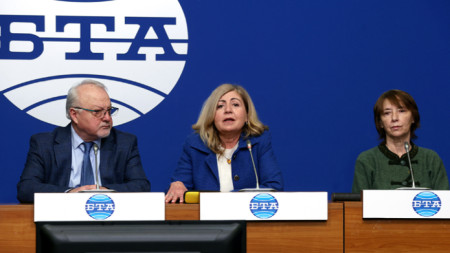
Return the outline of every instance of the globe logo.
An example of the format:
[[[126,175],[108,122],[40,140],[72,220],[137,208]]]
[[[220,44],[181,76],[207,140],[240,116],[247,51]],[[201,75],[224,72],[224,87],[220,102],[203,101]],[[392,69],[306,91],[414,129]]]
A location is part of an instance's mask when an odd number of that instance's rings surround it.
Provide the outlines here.
[[[19,109],[39,120],[58,126],[66,126],[69,122],[65,115],[65,103],[67,93],[70,87],[85,79],[94,79],[106,84],[113,105],[121,110],[114,120],[114,124],[119,125],[132,121],[144,115],[153,109],[167,97],[177,83],[183,71],[187,59],[188,43],[188,34],[185,16],[178,0],[13,0],[0,0],[0,75],[2,79],[0,86],[0,92]]]
[[[437,213],[438,213],[440,209],[442,204],[440,199],[435,193],[431,192],[421,192],[414,197],[412,204],[412,206],[415,212],[421,216],[425,217],[429,217],[433,216]]]
[[[85,209],[88,215],[92,218],[96,220],[104,220],[108,218],[114,213],[115,207],[114,201],[108,196],[106,195],[101,194],[97,194],[92,196],[87,200],[85,207]]]
[[[269,194],[265,193],[261,193],[253,197],[253,198],[250,202],[250,210],[255,217],[262,219],[268,219],[275,215],[278,210],[279,206],[278,202],[275,197]]]

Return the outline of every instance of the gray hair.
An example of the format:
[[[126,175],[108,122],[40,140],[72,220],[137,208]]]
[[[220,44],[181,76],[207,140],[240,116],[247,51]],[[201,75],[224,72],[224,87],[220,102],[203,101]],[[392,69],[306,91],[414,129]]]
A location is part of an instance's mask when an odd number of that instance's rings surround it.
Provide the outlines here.
[[[78,100],[78,95],[79,97],[78,90],[77,92],[78,87],[89,84],[94,85],[103,89],[107,92],[107,87],[102,83],[98,81],[90,79],[86,79],[73,86],[69,89],[66,101],[66,117],[70,120],[71,120],[70,113],[70,108],[75,107],[77,106]]]

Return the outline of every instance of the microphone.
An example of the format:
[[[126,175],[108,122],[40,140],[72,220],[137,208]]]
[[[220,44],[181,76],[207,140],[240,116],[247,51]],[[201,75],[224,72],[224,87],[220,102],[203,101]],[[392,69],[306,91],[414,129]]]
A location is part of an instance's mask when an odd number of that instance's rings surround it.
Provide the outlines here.
[[[254,171],[256,179],[256,189],[259,189],[259,181],[256,168],[254,161],[254,159],[252,153],[252,146],[250,140],[247,140],[246,143],[247,143],[247,147],[249,151],[251,158]]]
[[[95,157],[95,172],[96,176],[95,174],[96,180],[95,179],[96,183],[96,189],[98,190],[100,189],[99,185],[98,168],[98,164],[97,160],[98,156],[98,146],[95,142],[93,146]]]
[[[412,183],[412,187],[404,187],[398,188],[396,189],[403,190],[423,190],[429,189],[431,188],[421,187],[416,187],[415,185],[414,172],[413,170],[411,161],[409,152],[410,150],[410,146],[408,142],[404,142],[404,145],[408,160],[411,177]]]
[[[406,142],[404,144],[405,149],[408,159],[410,172],[411,174],[412,184],[412,188],[416,188],[415,186],[415,182],[414,175],[411,162],[409,151],[409,144],[410,143]]]
[[[247,147],[249,151],[251,158],[252,163],[255,175],[256,181],[256,188],[247,188],[239,190],[239,192],[249,192],[268,191],[276,191],[275,189],[269,188],[259,188],[259,181],[257,172],[254,160],[252,153],[252,145],[250,140],[247,140],[246,143],[247,143]]]
[[[99,181],[99,177],[98,158],[98,152],[99,148],[97,144],[95,143],[94,142],[92,149],[93,147],[95,158],[95,178],[96,189],[91,190],[87,190],[79,191],[81,193],[88,193],[105,192],[115,192],[115,190],[111,189],[100,189]]]

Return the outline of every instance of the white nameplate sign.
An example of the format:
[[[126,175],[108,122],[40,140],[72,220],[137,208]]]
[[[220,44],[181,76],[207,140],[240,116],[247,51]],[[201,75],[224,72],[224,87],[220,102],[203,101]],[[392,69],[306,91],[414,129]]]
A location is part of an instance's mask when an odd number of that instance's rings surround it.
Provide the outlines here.
[[[450,218],[450,191],[434,190],[364,190],[362,194],[363,204],[363,218],[413,218],[417,219],[426,218],[447,219]]]
[[[100,193],[35,193],[34,218],[35,222],[46,221],[136,221],[165,220],[165,208],[164,193]]]
[[[327,192],[244,192],[216,193],[202,192],[200,195],[200,220],[256,220],[260,221],[275,220],[328,220],[328,199]]]

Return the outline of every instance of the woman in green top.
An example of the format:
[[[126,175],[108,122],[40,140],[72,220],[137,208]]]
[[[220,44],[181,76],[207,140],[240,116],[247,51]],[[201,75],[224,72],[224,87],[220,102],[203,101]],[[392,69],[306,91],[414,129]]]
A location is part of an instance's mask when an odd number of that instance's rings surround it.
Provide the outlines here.
[[[415,186],[429,188],[437,190],[449,190],[449,184],[445,168],[442,161],[436,152],[429,149],[416,146],[411,140],[417,138],[414,132],[420,125],[420,117],[417,106],[414,100],[408,93],[398,90],[389,90],[381,95],[378,99],[374,107],[374,116],[376,128],[382,141],[378,146],[363,152],[359,155],[356,161],[352,192],[357,193],[364,189],[394,189],[402,187],[411,187],[412,183],[408,159],[405,148],[405,143],[409,144],[411,162],[414,175]]]

